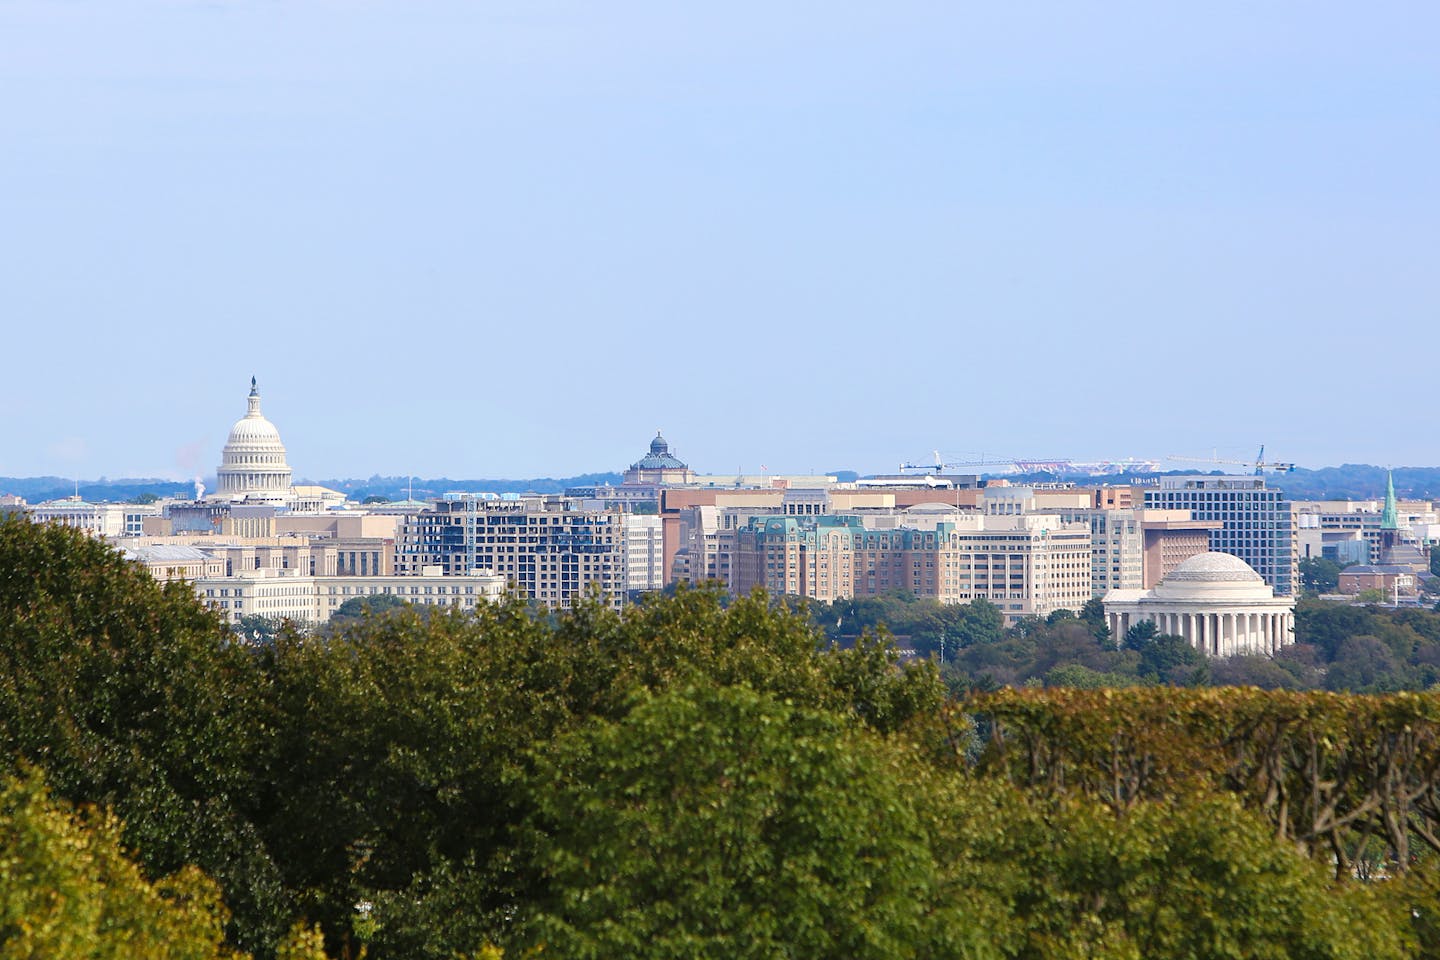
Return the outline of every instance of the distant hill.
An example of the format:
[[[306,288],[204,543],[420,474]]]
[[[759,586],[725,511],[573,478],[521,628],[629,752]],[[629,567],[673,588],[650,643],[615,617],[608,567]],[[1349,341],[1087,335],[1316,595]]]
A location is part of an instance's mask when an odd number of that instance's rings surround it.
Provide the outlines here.
[[[193,495],[193,483],[150,478],[127,478],[111,480],[103,477],[94,481],[80,481],[77,492],[85,500],[95,502],[109,501],[120,502],[129,501],[146,494],[162,497],[187,497]],[[76,480],[52,476],[27,478],[0,477],[0,495],[9,494],[20,496],[30,503],[35,503],[74,496],[77,491]]]
[[[1325,467],[1313,470],[1301,468],[1285,474],[1266,473],[1267,486],[1285,491],[1288,497],[1295,500],[1357,500],[1381,498],[1385,495],[1387,468],[1362,464],[1347,464],[1337,467]],[[1440,467],[1395,467],[1394,472],[1395,491],[1400,498],[1440,499]],[[1106,478],[1072,475],[1059,476],[1052,474],[996,475],[1015,484],[1066,481],[1088,484],[1103,482],[1122,484],[1168,476],[1193,475],[1200,471],[1170,471],[1163,473],[1138,473]],[[1204,475],[1215,476],[1227,475],[1219,471],[1213,471]]]
[[[1343,499],[1377,499],[1385,494],[1386,468],[1372,465],[1347,464],[1310,470],[1301,468],[1286,474],[1266,474],[1267,483],[1298,500]],[[621,483],[622,475],[617,472],[600,472],[560,478],[488,479],[413,478],[413,491],[417,499],[439,497],[452,492],[535,493],[559,493],[570,487]],[[93,501],[128,501],[147,494],[163,497],[187,497],[193,494],[192,482],[139,478],[101,479],[79,483],[81,498]],[[372,495],[394,500],[404,499],[412,488],[410,477],[375,475],[369,478],[297,480],[340,490],[358,502]],[[75,480],[48,476],[26,478],[0,477],[0,494],[15,494],[32,503],[72,496],[76,491]],[[1399,497],[1440,500],[1440,467],[1395,467],[1394,474],[1396,490]],[[1165,473],[1130,474],[1106,478],[1052,474],[994,475],[1016,484],[1063,481],[1090,484],[1105,482],[1120,484],[1166,476],[1193,474],[1197,471],[1172,471]],[[853,471],[830,471],[845,481],[858,477]],[[214,491],[215,479],[206,479],[207,489]],[[1224,475],[1217,471],[1206,475]]]
[[[508,493],[561,493],[568,487],[619,483],[623,475],[613,472],[587,474],[566,478],[538,478],[517,480],[489,479],[413,478],[413,491],[417,499],[436,498],[453,491]],[[193,483],[156,479],[101,479],[80,482],[78,490],[81,498],[94,502],[123,502],[148,494],[160,497],[193,497]],[[394,501],[406,498],[412,485],[408,477],[382,477],[377,475],[367,479],[340,479],[296,480],[302,484],[315,484],[344,492],[357,502],[368,496],[380,496]],[[33,503],[73,496],[76,492],[76,480],[50,476],[29,478],[0,477],[0,494],[13,494]],[[216,486],[214,477],[206,481],[206,489],[213,492]]]
[[[302,481],[345,492],[352,500],[360,501],[370,496],[382,496],[392,500],[406,499],[412,489],[415,499],[437,498],[451,492],[533,493],[545,494],[560,493],[570,487],[621,483],[622,474],[615,472],[585,474],[567,478],[495,479],[471,479],[384,477],[378,475],[365,479],[335,479]]]

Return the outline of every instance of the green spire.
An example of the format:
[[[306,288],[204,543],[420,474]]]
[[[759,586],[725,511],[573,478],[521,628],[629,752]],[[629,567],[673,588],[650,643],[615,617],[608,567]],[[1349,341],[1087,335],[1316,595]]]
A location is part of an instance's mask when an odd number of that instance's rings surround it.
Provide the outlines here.
[[[1398,530],[1398,511],[1393,482],[1393,471],[1387,473],[1387,490],[1381,520],[1381,530]]]

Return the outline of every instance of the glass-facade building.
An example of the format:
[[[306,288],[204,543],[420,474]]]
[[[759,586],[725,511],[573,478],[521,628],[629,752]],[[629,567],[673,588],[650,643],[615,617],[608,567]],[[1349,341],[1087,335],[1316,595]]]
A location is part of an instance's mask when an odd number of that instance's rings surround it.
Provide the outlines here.
[[[1144,503],[1147,508],[1189,510],[1193,519],[1220,521],[1223,527],[1210,533],[1210,550],[1239,557],[1252,567],[1278,594],[1295,595],[1298,575],[1294,509],[1281,490],[1267,489],[1265,478],[1256,476],[1200,476],[1161,477],[1159,489],[1145,489]]]

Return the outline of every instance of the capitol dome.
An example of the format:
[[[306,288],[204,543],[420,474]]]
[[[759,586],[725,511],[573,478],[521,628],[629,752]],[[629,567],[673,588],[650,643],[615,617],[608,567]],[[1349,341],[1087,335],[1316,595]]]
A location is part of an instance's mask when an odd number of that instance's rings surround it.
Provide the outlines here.
[[[222,462],[217,471],[218,495],[225,498],[270,500],[286,498],[291,493],[292,472],[286,460],[286,451],[275,426],[262,413],[256,380],[252,377],[247,414],[233,425],[222,453]]]

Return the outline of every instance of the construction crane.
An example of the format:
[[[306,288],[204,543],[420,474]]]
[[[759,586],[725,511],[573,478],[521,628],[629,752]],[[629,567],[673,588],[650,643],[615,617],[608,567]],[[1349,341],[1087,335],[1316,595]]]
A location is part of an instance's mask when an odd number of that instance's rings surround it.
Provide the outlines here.
[[[1170,455],[1167,459],[1178,461],[1238,465],[1252,467],[1255,476],[1263,475],[1267,469],[1280,473],[1293,472],[1297,466],[1292,462],[1264,461],[1265,446],[1262,444],[1254,461],[1218,458],[1218,449],[1213,456],[1209,458]]]
[[[1015,472],[1023,472],[1022,463],[1026,466],[1033,466],[1038,461],[1003,457],[997,458],[988,458],[982,455],[978,459],[968,460],[945,461],[938,450],[933,451],[934,460],[928,463],[920,462],[907,462],[899,464],[899,468],[902,473],[908,470],[934,471],[938,472],[951,469],[974,467],[997,466],[1005,467]]]
[[[1159,472],[1160,464],[1157,460],[1128,458],[1104,461],[1080,461],[1069,458],[1046,458],[982,457],[971,460],[945,461],[938,450],[933,452],[934,460],[928,463],[912,462],[900,463],[900,470],[944,471],[949,469],[998,466],[1017,473],[1061,473],[1099,475],[1107,475],[1131,472]]]

